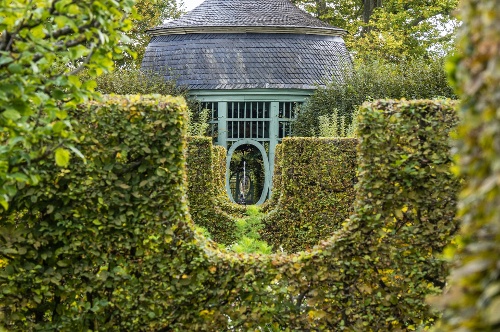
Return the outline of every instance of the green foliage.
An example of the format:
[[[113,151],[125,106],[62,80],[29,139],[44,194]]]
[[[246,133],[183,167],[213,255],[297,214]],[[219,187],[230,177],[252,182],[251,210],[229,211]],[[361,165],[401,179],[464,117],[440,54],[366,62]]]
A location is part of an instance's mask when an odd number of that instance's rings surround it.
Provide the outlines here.
[[[193,136],[204,136],[209,127],[210,114],[208,110],[200,110],[200,103],[188,95],[189,91],[186,87],[178,86],[175,81],[167,81],[161,71],[145,71],[134,67],[126,66],[100,76],[95,80],[97,84],[95,90],[103,94],[116,94],[120,95],[137,94],[153,94],[182,96],[186,99],[188,107],[188,132]],[[89,79],[88,72],[84,71],[79,75],[83,81]]]
[[[408,329],[421,325],[425,326],[432,325],[437,314],[429,309],[423,300],[426,295],[440,292],[444,285],[448,273],[447,266],[439,254],[457,230],[456,211],[456,197],[460,181],[451,173],[452,160],[450,153],[450,132],[456,125],[458,120],[452,103],[436,101],[379,101],[363,105],[360,116],[358,134],[360,141],[359,182],[354,214],[350,221],[365,235],[363,243],[368,265],[366,278],[368,287],[379,294],[374,300],[376,307],[372,307],[372,314],[389,320],[397,327]]]
[[[356,181],[357,156],[356,149],[358,140],[352,139],[284,138],[282,144],[281,174],[276,174],[275,181],[281,184],[281,193],[277,205],[263,220],[265,227],[262,231],[262,238],[276,249],[281,248],[288,252],[294,252],[310,248],[332,235],[352,213],[352,205],[355,196],[354,185]]]
[[[100,76],[95,80],[97,84],[95,90],[103,94],[116,94],[120,95],[137,94],[153,94],[182,96],[186,99],[188,107],[188,133],[192,136],[205,136],[209,127],[210,113],[208,110],[200,110],[200,103],[195,99],[189,96],[189,91],[186,87],[178,86],[175,81],[167,81],[161,71],[153,71],[155,72],[145,71],[134,67],[126,66]],[[79,75],[82,80],[89,80],[88,72],[84,71]]]
[[[185,107],[180,100],[131,98],[136,102],[117,101],[76,112],[82,125],[74,128],[82,137],[81,149],[88,163],[72,162],[67,170],[46,166],[43,188],[24,188],[11,213],[2,215],[1,257],[8,256],[7,266],[0,271],[0,298],[5,316],[3,321],[10,330],[51,330],[132,331],[142,330],[197,331],[254,330],[265,326],[289,331],[348,330],[409,330],[434,318],[423,301],[427,295],[437,293],[446,275],[442,262],[434,256],[447,241],[454,228],[456,180],[449,171],[451,164],[448,141],[449,126],[456,120],[451,106],[437,102],[380,102],[365,108],[360,117],[360,183],[352,217],[342,228],[311,251],[294,254],[253,255],[232,253],[219,248],[196,232],[187,212],[185,160]],[[289,190],[284,182],[282,197]]]
[[[118,64],[120,67],[139,68],[141,64],[146,48],[150,40],[150,37],[146,31],[151,28],[161,25],[165,20],[177,18],[182,14],[178,2],[174,0],[136,0],[134,8],[136,9],[139,16],[132,21],[132,27],[127,35],[130,40],[129,46],[134,53],[136,57],[126,57],[123,61],[119,61]]]
[[[216,195],[216,203],[222,210],[231,215],[237,218],[242,218],[246,215],[247,209],[245,206],[231,202],[228,196],[226,189],[226,162],[227,156],[226,149],[221,146],[213,146],[213,158],[212,165],[214,174]]]
[[[259,231],[263,228],[262,219],[264,214],[260,212],[259,207],[254,205],[247,206],[246,211],[247,217],[236,220],[236,236],[238,240],[230,246],[230,250],[231,250],[237,253],[248,253],[271,254],[272,248],[265,242],[260,240],[260,236]]]
[[[461,194],[459,215],[462,221],[459,241],[462,245],[455,254],[453,271],[450,280],[450,288],[442,298],[436,301],[444,312],[438,331],[497,331],[500,323],[500,232],[500,186],[498,181],[500,177],[499,160],[500,123],[498,113],[500,102],[500,25],[500,2],[488,0],[466,0],[461,3],[460,15],[463,20],[463,26],[459,39],[459,52],[450,62],[450,72],[462,101],[460,107],[463,120],[459,130],[459,173],[467,180]]]
[[[344,115],[342,116],[338,114],[338,109],[333,109],[332,114],[319,116],[318,121],[319,122],[318,126],[319,128],[317,137],[355,137],[356,130],[357,124],[357,118],[356,111],[352,117],[352,121],[348,122],[348,118]]]
[[[188,114],[188,131],[191,136],[205,136],[209,128],[209,122],[211,119],[211,110],[203,109],[199,112],[197,120],[191,110]]]
[[[119,68],[111,72],[102,75],[96,79],[96,91],[97,91],[103,94],[115,94],[119,95],[138,94],[149,94],[172,95],[180,95],[187,99],[188,91],[186,88],[177,86],[176,81],[167,81],[159,71],[150,72],[135,68],[124,67],[126,68]],[[81,78],[86,79],[86,73],[83,73]]]
[[[4,317],[2,321],[9,330],[23,331],[44,330],[78,331],[87,330],[98,331],[139,330],[147,326],[154,330],[167,319],[162,310],[169,306],[164,296],[175,283],[165,283],[170,258],[163,250],[173,238],[173,225],[179,220],[185,219],[187,212],[184,199],[184,132],[186,107],[182,98],[168,98],[157,96],[107,97],[103,103],[92,102],[68,114],[80,123],[72,128],[80,141],[76,146],[86,157],[71,162],[67,168],[54,167],[51,163],[40,165],[40,185],[35,187],[27,186],[20,189],[11,209],[0,216],[0,257],[8,259],[7,265],[0,272],[0,300]]]
[[[362,57],[370,57],[385,58],[392,61],[419,56],[425,57],[445,54],[453,50],[453,43],[459,23],[453,15],[459,0],[415,0],[411,1],[387,0],[365,0],[365,2],[378,2],[382,5],[373,9],[368,19],[365,19],[355,38],[349,38],[347,43],[349,48],[356,51]]]
[[[230,251],[231,250],[237,253],[241,253],[254,254],[254,253],[261,254],[269,254],[272,252],[272,248],[264,242],[257,239],[250,237],[244,236],[238,241],[230,246]]]
[[[320,19],[333,25],[344,29],[349,32],[345,37],[348,48],[360,58],[384,58],[393,61],[398,61],[402,59],[422,56],[427,57],[448,52],[452,48],[455,32],[458,22],[452,15],[458,4],[458,0],[415,0],[409,1],[389,0],[293,0],[291,1]]]
[[[235,235],[235,218],[223,211],[218,204],[221,200],[220,181],[217,176],[214,167],[217,156],[214,152],[211,138],[205,137],[188,137],[187,162],[188,196],[190,214],[194,223],[207,229],[214,241],[227,245],[232,243],[236,240]]]
[[[283,159],[282,144],[278,144],[275,148],[274,169],[272,181],[272,193],[271,198],[264,202],[261,207],[261,212],[266,213],[273,209],[275,209],[281,195],[282,189],[282,175],[281,177],[282,171],[282,163]]]
[[[396,99],[415,99],[456,98],[448,82],[444,67],[444,62],[442,58],[430,59],[415,58],[410,60],[403,60],[397,63],[381,60],[363,60],[355,62],[353,74],[345,75],[345,82],[333,82],[325,88],[320,88],[316,90],[305,105],[301,109],[293,130],[294,136],[316,136],[319,132],[319,120],[321,116],[331,116],[337,109],[339,117],[345,117],[346,123],[350,125],[356,111],[363,102],[375,99],[389,98]]]
[[[18,190],[26,185],[36,186],[41,178],[38,168],[42,163],[64,165],[69,150],[73,150],[77,137],[72,134],[72,125],[68,113],[73,111],[77,105],[96,96],[93,92],[96,83],[91,80],[83,82],[76,76],[83,68],[88,70],[90,79],[112,69],[114,59],[121,57],[127,50],[124,32],[131,27],[131,18],[135,18],[132,0],[83,0],[79,1],[15,0],[1,0],[0,8],[0,129],[0,209],[6,209]]]

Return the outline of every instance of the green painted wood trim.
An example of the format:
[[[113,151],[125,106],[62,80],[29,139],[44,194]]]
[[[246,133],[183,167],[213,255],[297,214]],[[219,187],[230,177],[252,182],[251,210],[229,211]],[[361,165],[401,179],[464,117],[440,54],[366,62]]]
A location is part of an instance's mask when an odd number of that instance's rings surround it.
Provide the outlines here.
[[[226,190],[232,202],[235,202],[230,189],[230,163],[233,155],[235,151],[239,146],[247,144],[254,146],[259,149],[263,159],[264,165],[264,175],[265,173],[264,187],[262,191],[259,201],[255,204],[260,205],[264,203],[267,197],[269,192],[270,173],[270,167],[268,158],[267,154],[263,145],[257,141],[252,139],[241,139],[232,145],[227,154],[226,165]]]
[[[303,102],[310,97],[314,90],[286,89],[242,89],[240,90],[192,90],[189,92],[189,96],[203,102],[221,102],[244,101],[272,101],[295,102]]]
[[[217,144],[222,146],[227,149],[227,138],[228,134],[227,129],[227,103],[225,102],[219,102],[218,105],[218,131]]]
[[[279,102],[271,102],[271,114],[270,133],[269,156],[269,160],[270,168],[269,166],[270,173],[268,187],[269,185],[269,199],[272,195],[272,177],[274,173],[274,161],[276,145],[278,144],[279,130],[279,120],[280,122],[279,113]]]
[[[243,139],[245,138],[227,138],[227,142],[236,142]],[[268,142],[272,139],[268,138],[259,138],[254,140],[257,140],[255,141],[262,142]]]

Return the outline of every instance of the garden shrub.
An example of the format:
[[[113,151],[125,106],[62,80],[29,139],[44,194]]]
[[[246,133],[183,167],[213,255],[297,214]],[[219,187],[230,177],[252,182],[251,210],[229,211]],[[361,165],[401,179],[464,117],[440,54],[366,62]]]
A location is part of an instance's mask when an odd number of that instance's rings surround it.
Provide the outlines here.
[[[188,196],[190,214],[194,223],[208,230],[214,241],[224,244],[230,244],[236,239],[235,234],[235,220],[233,217],[222,210],[219,204],[222,201],[220,189],[220,169],[213,167],[218,158],[218,154],[214,154],[214,147],[212,143],[212,139],[208,137],[192,137],[188,137],[187,162]]]
[[[301,106],[300,112],[297,120],[294,124],[293,131],[294,136],[320,136],[320,116],[331,116],[335,113],[334,117],[344,117],[345,122],[340,131],[347,130],[357,110],[364,102],[383,98],[402,99],[400,98],[413,99],[456,98],[452,88],[449,84],[445,70],[444,58],[421,58],[417,57],[403,60],[399,62],[392,62],[381,59],[359,59],[354,62],[354,71],[344,76],[344,80],[331,83],[324,88],[317,88],[306,104]]]
[[[7,259],[7,265],[0,270],[0,306],[4,316],[1,321],[8,330],[25,331],[139,330],[144,328],[153,330],[161,324],[164,307],[159,302],[173,285],[164,282],[164,274],[172,258],[161,251],[172,239],[172,225],[187,217],[184,183],[185,176],[183,151],[184,146],[186,106],[182,98],[162,97],[158,96],[143,96],[108,97],[101,103],[95,101],[72,112],[73,129],[80,142],[76,146],[86,158],[72,160],[67,168],[54,168],[51,162],[40,165],[42,177],[39,185],[22,187],[9,210],[0,215],[0,257]]]
[[[459,131],[459,173],[467,179],[466,184],[461,193],[459,217],[462,221],[460,236],[457,242],[461,244],[455,254],[454,265],[450,280],[450,288],[441,299],[436,301],[441,309],[445,309],[438,331],[498,331],[500,324],[500,185],[498,180],[500,176],[500,145],[500,121],[498,112],[500,103],[500,28],[500,2],[489,0],[466,0],[461,2],[460,15],[463,22],[459,39],[457,56],[450,61],[450,77],[454,80],[461,99],[460,112],[463,118]]]
[[[125,32],[131,29],[131,20],[137,17],[133,0],[28,1],[24,0],[2,0],[0,7],[0,99],[0,209],[8,209],[11,201],[17,197],[18,186],[37,186],[40,177],[38,164],[52,161],[54,167],[65,166],[69,159],[75,140],[68,115],[79,104],[96,97],[94,90],[96,77],[113,69],[114,62],[129,52]],[[88,70],[88,79],[82,81],[76,75],[84,69]]]
[[[239,218],[243,218],[246,214],[246,206],[234,203],[230,200],[226,190],[226,164],[227,152],[225,148],[221,146],[213,146],[213,159],[212,163],[214,171],[217,204],[222,210],[230,215]]]
[[[425,296],[439,292],[446,275],[444,264],[436,255],[454,231],[456,180],[449,171],[451,164],[448,141],[449,127],[457,119],[451,106],[437,102],[401,102],[385,101],[365,106],[360,117],[359,186],[352,217],[331,237],[322,241],[312,250],[290,255],[235,254],[221,249],[195,232],[187,210],[185,174],[185,107],[179,100],[161,99],[153,102],[143,99],[134,103],[116,102],[106,106],[93,105],[91,109],[80,113],[81,125],[75,125],[75,130],[83,135],[80,148],[87,159],[61,171],[48,166],[43,187],[21,188],[20,202],[11,213],[2,215],[2,258],[8,257],[7,266],[0,270],[0,302],[4,307],[3,323],[11,330],[189,331],[255,330],[270,326],[289,331],[348,330],[411,330],[422,324],[430,324],[435,316],[424,303]],[[27,207],[31,208],[16,226],[14,218]]]
[[[459,181],[451,172],[452,160],[449,135],[458,122],[454,103],[447,101],[392,101],[388,100],[364,105],[359,118],[358,136],[360,140],[359,184],[357,188],[357,200],[355,204],[355,213],[351,218],[351,225],[356,225],[363,234],[363,249],[368,259],[368,268],[362,273],[368,273],[363,278],[368,281],[367,292],[373,295],[371,301],[375,306],[370,308],[370,314],[381,317],[395,327],[411,330],[418,327],[432,325],[438,314],[430,310],[424,300],[426,295],[437,293],[444,287],[448,269],[440,254],[457,231],[456,204]]]
[[[281,184],[282,174],[282,161],[283,157],[282,150],[282,144],[277,144],[275,150],[274,169],[273,173],[272,182],[272,193],[271,198],[267,200],[262,204],[261,209],[262,213],[266,213],[275,208],[281,196],[282,188]]]
[[[259,231],[262,227],[262,223],[261,220],[263,216],[258,205],[251,205],[246,207],[246,216],[237,220],[236,224],[237,230],[237,241],[229,247],[230,250],[237,253],[252,253],[269,254],[272,252],[272,248],[265,242],[261,241]]]
[[[352,212],[352,206],[355,195],[354,185],[356,181],[357,155],[357,139],[307,138],[285,138],[282,142],[282,151],[281,180],[278,180],[278,189],[281,193],[278,204],[275,208],[263,221],[265,226],[261,233],[264,240],[273,245],[275,249],[282,247],[286,252],[294,252],[312,247],[324,239],[332,235],[334,231],[339,229]]]

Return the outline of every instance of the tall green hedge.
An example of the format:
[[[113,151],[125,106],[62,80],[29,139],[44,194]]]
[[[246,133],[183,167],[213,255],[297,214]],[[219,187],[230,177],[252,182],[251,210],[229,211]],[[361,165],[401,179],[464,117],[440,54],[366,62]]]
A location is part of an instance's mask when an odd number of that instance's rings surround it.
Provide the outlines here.
[[[294,252],[310,248],[332,235],[334,231],[339,229],[352,212],[352,207],[355,196],[354,185],[356,181],[357,155],[356,149],[358,144],[356,139],[306,138],[285,138],[282,143],[281,181],[278,179],[278,188],[281,192],[278,205],[263,221],[264,227],[261,233],[262,238],[277,249],[281,247],[288,252]]]
[[[363,272],[365,280],[369,281],[369,292],[376,292],[369,312],[380,323],[383,318],[397,327],[411,330],[419,325],[432,325],[437,315],[430,311],[423,298],[427,295],[440,292],[444,285],[448,272],[447,267],[440,254],[457,230],[457,222],[455,218],[457,193],[460,181],[451,173],[452,159],[450,152],[450,133],[458,122],[454,103],[443,101],[392,101],[388,100],[364,105],[359,118],[360,160],[355,213],[351,218],[351,224],[363,234],[363,249],[368,267]]]
[[[236,217],[241,218],[245,216],[246,208],[245,206],[231,202],[227,193],[226,188],[226,164],[227,152],[225,148],[221,146],[213,146],[213,154],[212,163],[214,171],[215,182],[216,188],[216,197],[217,205],[225,212],[232,216]]]
[[[276,207],[281,196],[282,188],[282,161],[283,157],[282,148],[283,144],[278,144],[275,149],[275,153],[274,168],[272,180],[272,194],[271,198],[267,200],[262,204],[261,209],[262,213],[267,213]]]
[[[50,162],[42,166],[43,179],[38,186],[20,188],[19,195],[11,209],[0,216],[0,256],[7,260],[7,264],[0,272],[0,310],[3,316],[0,320],[8,330],[19,331],[79,331],[98,330],[102,331],[152,329],[164,324],[165,304],[169,299],[164,297],[173,285],[165,282],[164,274],[172,257],[163,254],[164,246],[172,240],[173,225],[180,220],[186,220],[187,212],[184,197],[184,129],[186,108],[183,98],[170,98],[157,96],[143,96],[108,97],[101,103],[94,102],[71,113],[74,131],[79,139],[77,147],[86,158],[71,160],[70,166],[64,169],[54,168]]]
[[[454,222],[456,181],[449,172],[448,125],[456,120],[452,107],[434,102],[380,102],[364,107],[360,123],[359,187],[352,217],[342,228],[312,250],[295,254],[252,255],[236,254],[221,250],[194,231],[186,209],[184,105],[180,100],[152,99],[130,101],[118,100],[80,111],[81,124],[74,128],[84,136],[80,147],[88,163],[74,161],[69,169],[62,171],[48,167],[44,187],[22,188],[21,202],[11,214],[2,214],[1,256],[8,258],[7,266],[0,270],[0,301],[3,313],[2,321],[10,330],[173,331],[209,331],[270,329],[296,331],[375,330],[411,330],[436,318],[423,301],[427,295],[438,293],[446,275],[443,263],[436,256],[455,228]]]
[[[204,227],[211,235],[213,240],[220,243],[229,245],[236,240],[236,230],[235,219],[230,215],[221,209],[220,203],[224,201],[221,196],[221,188],[220,169],[215,167],[219,165],[218,154],[214,153],[214,149],[211,138],[207,137],[188,137],[187,162],[188,196],[190,214],[195,224]]]
[[[461,246],[455,254],[454,268],[450,281],[450,289],[438,302],[445,309],[439,331],[497,331],[500,327],[500,146],[500,120],[499,116],[500,94],[500,0],[463,0],[460,7],[460,15],[463,20],[460,36],[457,55],[450,64],[452,78],[457,86],[457,91],[461,98],[460,112],[463,117],[463,123],[460,127],[458,144],[460,173],[467,179],[465,187],[462,191],[459,214],[462,220],[461,233],[458,242]]]

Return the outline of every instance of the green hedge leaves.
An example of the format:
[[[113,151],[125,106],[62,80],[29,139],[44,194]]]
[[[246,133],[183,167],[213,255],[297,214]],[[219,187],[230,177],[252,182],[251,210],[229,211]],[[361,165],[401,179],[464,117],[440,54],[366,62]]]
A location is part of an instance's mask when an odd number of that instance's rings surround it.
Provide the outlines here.
[[[285,138],[277,151],[283,158],[278,163],[277,171],[281,171],[281,174],[275,174],[274,181],[278,191],[273,191],[273,195],[279,195],[278,204],[263,220],[265,227],[261,232],[262,238],[276,249],[281,248],[288,252],[295,252],[310,248],[332,235],[334,231],[339,229],[352,212],[352,206],[355,196],[354,185],[356,181],[357,157],[357,139],[306,138]]]
[[[360,140],[359,182],[354,214],[350,221],[363,235],[362,247],[366,254],[368,266],[366,280],[372,275],[369,288],[379,292],[373,303],[378,305],[370,310],[373,314],[388,319],[396,327],[407,329],[415,328],[420,325],[432,325],[436,314],[429,311],[423,299],[426,295],[437,293],[444,287],[447,274],[447,264],[440,258],[440,254],[457,230],[456,211],[456,201],[459,182],[450,169],[453,164],[450,153],[450,133],[458,122],[454,104],[444,101],[392,101],[388,100],[363,105],[359,120],[358,136]]]
[[[220,159],[224,157],[219,149],[214,149],[211,138],[207,137],[189,137],[188,141],[187,160],[188,196],[190,214],[195,224],[204,227],[211,235],[213,240],[220,243],[228,245],[236,240],[235,234],[236,230],[235,219],[223,210],[221,203],[227,203],[224,205],[231,206],[227,197],[225,200],[222,191],[225,187],[221,187],[222,184],[221,179]],[[225,171],[224,173],[224,184],[225,182]]]
[[[332,235],[310,250],[290,255],[280,254],[264,255],[236,254],[221,249],[195,232],[187,208],[185,105],[181,99],[129,96],[82,108],[75,116],[81,122],[74,124],[86,162],[74,162],[64,169],[45,168],[42,187],[23,187],[11,213],[1,215],[1,254],[6,264],[0,271],[0,299],[5,327],[12,330],[171,331],[196,331],[255,330],[272,326],[291,331],[384,330],[412,330],[421,325],[431,325],[436,316],[425,303],[426,295],[439,293],[446,276],[446,266],[437,255],[456,229],[454,218],[457,181],[450,172],[449,131],[457,120],[452,106],[434,101],[399,102],[383,101],[365,106],[361,113],[358,156],[359,180],[352,216]],[[188,155],[190,178],[198,174],[196,160],[210,165],[213,153],[209,140],[191,138]],[[199,186],[214,192],[214,175]],[[283,163],[283,171],[295,174],[296,169]],[[282,184],[282,198],[289,189],[284,177]],[[308,145],[292,139],[289,144]],[[285,143],[283,150],[285,159],[288,151]]]
[[[165,284],[163,274],[171,257],[163,256],[162,249],[172,238],[172,225],[186,218],[184,157],[186,109],[183,99],[161,97],[157,96],[108,97],[102,103],[94,102],[73,112],[74,131],[79,139],[78,148],[85,156],[85,160],[74,160],[67,168],[59,169],[49,164],[41,168],[42,179],[39,186],[22,188],[11,209],[0,216],[1,256],[9,262],[0,272],[0,306],[5,315],[2,321],[9,330],[137,330],[138,326],[153,326],[161,324],[164,307],[158,302],[172,285]]]
[[[445,309],[438,331],[495,331],[499,329],[500,323],[500,184],[499,152],[500,130],[499,112],[500,98],[500,25],[500,1],[484,0],[466,0],[461,2],[460,15],[463,22],[459,39],[457,56],[449,62],[450,76],[454,81],[461,99],[460,109],[463,119],[459,132],[460,141],[458,145],[460,173],[467,181],[461,195],[459,215],[463,221],[460,237],[462,245],[455,254],[454,268],[450,280],[450,290],[438,301],[440,309]]]

